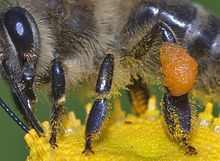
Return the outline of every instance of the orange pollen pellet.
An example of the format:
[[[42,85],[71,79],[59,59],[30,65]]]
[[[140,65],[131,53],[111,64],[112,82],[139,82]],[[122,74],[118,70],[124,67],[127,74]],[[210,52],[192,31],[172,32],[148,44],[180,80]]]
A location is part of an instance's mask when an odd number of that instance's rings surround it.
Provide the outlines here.
[[[160,51],[160,59],[162,64],[161,69],[162,74],[163,72],[163,85],[166,86],[169,90],[171,95],[176,96],[180,96],[189,92],[193,85],[196,78],[197,72],[197,66],[198,66],[195,60],[187,53],[185,49],[184,49],[180,46],[174,43],[168,42],[163,42]]]

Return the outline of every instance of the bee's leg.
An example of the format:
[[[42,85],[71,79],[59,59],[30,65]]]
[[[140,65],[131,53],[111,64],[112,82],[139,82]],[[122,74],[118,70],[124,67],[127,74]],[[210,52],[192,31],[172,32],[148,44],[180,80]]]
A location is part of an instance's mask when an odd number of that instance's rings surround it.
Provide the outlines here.
[[[187,150],[186,154],[193,155],[197,154],[196,149],[193,147],[189,145],[189,141],[191,129],[192,129],[191,125],[192,121],[192,112],[188,98],[188,93],[184,94],[180,96],[172,96],[169,91],[167,87],[166,92],[164,96],[162,109],[164,118],[165,119],[165,123],[169,132],[176,141]],[[160,23],[159,28],[162,33],[162,40],[165,41],[176,43],[176,41],[174,35],[173,35],[171,30],[165,25]]]
[[[61,116],[63,115],[64,111],[65,93],[65,76],[64,72],[60,58],[56,58],[58,59],[53,60],[52,69],[52,78],[51,89],[51,93],[53,104],[50,121],[51,131],[51,137],[49,141],[53,148],[56,146],[57,146],[56,143],[57,131],[59,130],[61,122]]]
[[[129,91],[128,94],[132,105],[132,109],[134,113],[138,116],[139,116],[144,113],[147,109],[148,101],[150,97],[150,93],[146,83],[141,80],[143,79],[139,77],[137,80],[133,78],[133,80],[132,78],[133,84],[128,86]]]
[[[85,150],[82,152],[88,154],[91,152],[94,153],[92,150],[91,143],[93,138],[92,137],[99,132],[102,125],[107,116],[106,117],[108,110],[108,105],[107,100],[109,99],[108,96],[109,91],[110,93],[112,83],[114,66],[114,59],[112,54],[107,54],[100,68],[98,77],[96,85],[96,92],[98,95],[93,105],[87,120],[85,136],[86,137],[86,141]]]
[[[191,119],[192,121],[191,114],[191,109],[190,104],[188,100],[187,94],[185,94],[181,96],[173,96],[168,93],[170,92],[166,92],[163,101],[163,113],[166,124],[168,129],[170,133],[177,141],[180,145],[187,149],[187,154],[193,155],[197,154],[196,149],[188,144],[189,135],[191,128]]]

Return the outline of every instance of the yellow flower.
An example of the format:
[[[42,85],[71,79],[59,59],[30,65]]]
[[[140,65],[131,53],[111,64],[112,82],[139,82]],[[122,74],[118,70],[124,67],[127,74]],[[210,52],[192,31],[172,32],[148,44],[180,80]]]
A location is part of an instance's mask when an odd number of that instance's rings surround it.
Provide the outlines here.
[[[120,103],[117,101],[114,105],[114,110],[110,121],[104,132],[98,140],[92,142],[92,147],[95,154],[86,155],[81,153],[84,149],[85,143],[84,132],[85,134],[85,125],[81,125],[80,120],[77,120],[73,112],[68,113],[64,118],[63,125],[65,132],[62,136],[58,138],[57,143],[58,147],[52,149],[49,143],[50,134],[49,133],[49,123],[45,121],[42,125],[45,131],[45,135],[39,138],[34,129],[25,135],[25,139],[30,149],[30,154],[27,159],[27,161],[36,161],[40,160],[45,161],[51,160],[55,161],[84,160],[102,160],[100,161],[111,160],[123,161],[130,160],[181,160],[220,160],[220,117],[214,118],[211,113],[212,111],[212,104],[207,104],[205,112],[199,114],[199,121],[198,125],[195,129],[191,138],[191,145],[196,148],[198,154],[194,156],[186,155],[184,150],[173,141],[169,137],[163,125],[163,120],[159,113],[159,111],[155,109],[155,98],[151,98],[148,109],[144,115],[140,117],[137,117],[131,114],[125,117],[125,113],[120,108]]]

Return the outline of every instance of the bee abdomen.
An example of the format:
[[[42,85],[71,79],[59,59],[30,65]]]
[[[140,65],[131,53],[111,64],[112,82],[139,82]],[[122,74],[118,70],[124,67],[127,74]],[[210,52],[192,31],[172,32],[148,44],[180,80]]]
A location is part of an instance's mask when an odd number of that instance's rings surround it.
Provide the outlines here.
[[[194,6],[186,1],[171,0],[173,1],[145,1],[140,3],[133,11],[130,15],[127,25],[126,29],[129,33],[138,32],[137,28],[144,28],[149,31],[149,26],[154,26],[158,24],[164,24],[172,31],[174,35],[177,40],[177,43],[181,45],[188,50],[191,55],[195,58],[199,58],[205,55],[211,55],[218,60],[220,56],[220,49],[218,44],[220,40],[219,36],[220,32],[220,20],[216,17],[211,14],[198,6]]]
[[[146,84],[145,84],[140,80],[142,79],[136,80],[134,78],[134,84],[128,86],[129,90],[129,94],[130,100],[132,104],[133,113],[134,112],[137,116],[138,115],[144,114],[148,107],[148,102],[150,95],[149,90]]]
[[[186,42],[187,47],[190,52],[190,53],[194,58],[199,59],[204,56],[212,57],[214,59],[219,59],[220,57],[220,20],[212,15],[211,14],[207,14],[205,18],[201,18],[200,15],[201,13],[196,16],[195,20],[188,24],[186,29],[185,30],[185,34],[183,40],[185,44]]]

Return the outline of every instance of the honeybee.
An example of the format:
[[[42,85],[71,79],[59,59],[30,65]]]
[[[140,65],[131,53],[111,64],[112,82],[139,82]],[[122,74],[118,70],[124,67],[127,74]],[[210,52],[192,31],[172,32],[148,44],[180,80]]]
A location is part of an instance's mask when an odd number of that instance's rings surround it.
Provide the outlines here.
[[[185,48],[198,63],[198,76],[194,89],[216,98],[220,91],[220,65],[219,61],[220,55],[219,41],[220,23],[219,19],[198,6],[191,5],[187,1],[169,0],[120,0],[50,0],[46,1],[40,0],[20,0],[6,5],[1,9],[0,36],[0,54],[1,74],[9,84],[17,102],[29,124],[40,136],[43,130],[37,121],[33,113],[36,100],[34,85],[51,82],[51,97],[53,105],[51,116],[51,137],[50,142],[53,148],[56,148],[56,136],[59,129],[60,116],[64,113],[65,94],[70,89],[87,84],[94,89],[95,100],[87,121],[85,137],[85,149],[83,153],[91,153],[93,136],[98,132],[106,118],[109,108],[108,100],[117,93],[119,88],[128,90],[131,96],[131,101],[134,101],[136,93],[142,92],[145,98],[146,105],[150,94],[147,87],[148,79],[154,79],[154,82],[161,82],[160,62],[159,57],[161,44],[166,41],[176,43]],[[181,137],[175,138],[178,143],[184,145],[186,152],[193,156],[197,150],[188,143],[188,136],[191,130],[191,108],[186,94],[179,96],[172,96],[169,91],[165,88],[163,113],[165,122],[168,126],[168,131],[172,136],[176,131],[177,125],[171,116],[176,114],[181,130]],[[30,130],[18,120],[1,99],[0,103],[25,131]],[[145,111],[134,107],[134,112],[139,115]]]

